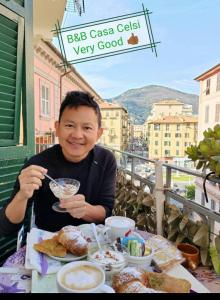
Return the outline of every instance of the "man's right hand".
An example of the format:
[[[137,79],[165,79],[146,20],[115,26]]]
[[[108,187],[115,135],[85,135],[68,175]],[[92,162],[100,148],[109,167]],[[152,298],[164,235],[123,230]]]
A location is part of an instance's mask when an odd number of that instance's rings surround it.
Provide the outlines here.
[[[44,174],[46,174],[48,170],[40,166],[34,165],[30,165],[30,166],[22,170],[18,178],[20,185],[20,189],[18,193],[19,193],[21,198],[25,200],[27,200],[33,196],[34,191],[39,189],[42,185],[42,179],[44,179]]]

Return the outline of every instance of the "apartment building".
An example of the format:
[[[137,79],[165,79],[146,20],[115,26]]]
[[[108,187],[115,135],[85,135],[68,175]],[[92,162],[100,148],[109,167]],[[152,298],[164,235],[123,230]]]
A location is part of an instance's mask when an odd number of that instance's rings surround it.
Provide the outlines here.
[[[164,116],[177,115],[192,115],[192,105],[186,104],[183,103],[175,99],[168,99],[164,100],[161,100],[157,102],[152,105],[152,109],[149,118],[148,116],[148,120],[153,120],[151,119],[159,118]]]
[[[129,116],[127,110],[123,107],[118,104],[104,102],[100,104],[101,111],[102,115],[102,125],[104,129],[103,135],[102,136],[100,140],[100,143],[108,146],[122,151],[127,149],[130,138],[130,125]]]
[[[134,124],[132,125],[133,127],[133,137],[136,138],[142,139],[146,139],[146,125],[144,124],[140,125]]]
[[[203,140],[203,132],[209,127],[213,128],[216,124],[220,122],[220,64],[218,64],[197,77],[194,79],[199,82],[200,86],[199,105],[198,133],[198,141]]]
[[[169,161],[173,161],[173,158],[177,158],[186,157],[185,153],[186,147],[196,143],[197,137],[197,117],[191,116],[180,115],[176,116],[171,115],[158,118],[155,118],[147,122],[148,126],[148,140],[149,154],[149,158],[154,159],[160,159]]]

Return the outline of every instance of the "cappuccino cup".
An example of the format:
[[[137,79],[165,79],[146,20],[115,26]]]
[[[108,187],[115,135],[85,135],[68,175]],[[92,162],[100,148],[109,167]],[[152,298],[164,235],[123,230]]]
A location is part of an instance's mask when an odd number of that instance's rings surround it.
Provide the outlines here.
[[[76,261],[74,262],[68,263],[62,267],[58,272],[56,277],[56,281],[58,290],[58,292],[63,293],[114,293],[113,289],[105,284],[105,273],[103,269],[99,266],[94,263],[86,261]]]
[[[135,221],[129,218],[121,216],[112,216],[105,219],[105,225],[108,229],[107,233],[109,238],[113,241],[117,238],[120,237],[124,237],[126,233],[130,230],[134,230],[135,228]]]

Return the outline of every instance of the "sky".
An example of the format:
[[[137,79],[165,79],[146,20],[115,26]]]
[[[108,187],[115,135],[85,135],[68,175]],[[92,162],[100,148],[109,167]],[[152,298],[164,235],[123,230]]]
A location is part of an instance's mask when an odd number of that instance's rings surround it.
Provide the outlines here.
[[[61,27],[66,27],[137,12],[142,10],[142,2],[147,9],[151,11],[150,18],[153,34],[155,42],[160,42],[157,46],[157,57],[148,49],[126,53],[119,55],[76,64],[74,66],[76,69],[103,99],[113,98],[130,89],[139,88],[149,85],[160,85],[176,89],[180,91],[199,95],[199,83],[193,79],[219,63],[220,63],[220,44],[219,37],[220,19],[219,15],[220,11],[220,0],[107,0],[85,0],[85,13],[80,16],[72,12],[65,12],[62,25]],[[53,43],[59,48],[56,38]]]

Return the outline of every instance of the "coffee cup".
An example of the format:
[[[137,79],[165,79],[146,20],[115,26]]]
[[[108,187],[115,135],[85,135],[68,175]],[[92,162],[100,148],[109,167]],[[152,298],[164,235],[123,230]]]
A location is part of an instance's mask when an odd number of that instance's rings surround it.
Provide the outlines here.
[[[77,261],[65,264],[58,272],[56,277],[56,281],[58,290],[58,292],[63,293],[114,293],[114,290],[109,286],[105,284],[105,273],[101,267],[91,262],[85,261]]]
[[[199,249],[193,245],[186,243],[179,243],[178,245],[177,243],[177,248],[181,251],[182,255],[185,259],[185,261],[181,264],[187,268],[192,269],[190,270],[195,270],[198,266],[200,261],[199,256]]]
[[[121,216],[113,216],[105,219],[105,225],[108,229],[108,234],[109,238],[113,241],[117,238],[120,237],[124,237],[126,233],[130,230],[134,230],[135,228],[135,221],[129,218]]]

